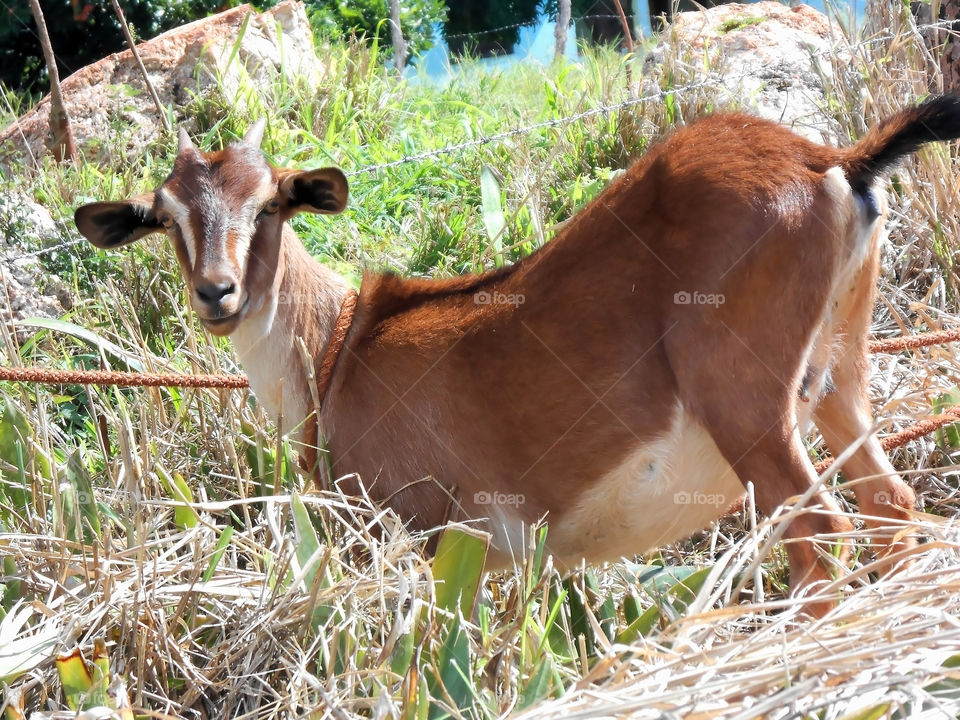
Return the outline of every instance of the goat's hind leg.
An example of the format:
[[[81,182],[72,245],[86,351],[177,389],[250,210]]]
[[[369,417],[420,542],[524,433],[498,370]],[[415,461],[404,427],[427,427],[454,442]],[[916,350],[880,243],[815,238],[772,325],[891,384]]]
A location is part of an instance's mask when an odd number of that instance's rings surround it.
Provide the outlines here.
[[[735,462],[733,466],[741,481],[753,483],[759,508],[769,516],[791,498],[805,495],[818,479],[794,422],[786,421],[772,426],[760,435],[744,435],[744,440],[754,437],[751,448],[727,438],[720,440],[722,451]],[[823,487],[816,491],[787,527],[783,539],[789,562],[791,591],[795,595],[808,588],[815,592],[844,572],[848,563],[849,549],[847,536],[853,529],[852,523],[844,516],[829,490]],[[834,598],[806,602],[804,608],[810,615],[821,616],[834,607]]]
[[[872,424],[868,395],[869,387],[868,331],[874,304],[878,254],[874,253],[865,265],[839,308],[834,334],[847,342],[838,352],[831,370],[832,381],[814,411],[814,419],[830,450],[837,457],[858,440],[863,441],[842,467],[844,474],[851,483],[866,524],[871,530],[871,542],[878,557],[882,558],[913,547],[917,541],[907,531],[916,499],[914,491],[899,477],[876,436],[871,432]]]
[[[676,369],[692,380],[685,398],[689,410],[704,426],[742,483],[753,482],[759,509],[769,516],[791,498],[807,494],[817,478],[796,424],[795,407],[799,382],[782,381],[770,372],[771,363],[764,361],[734,337],[722,339],[724,356],[735,359],[741,394],[764,401],[732,412],[729,398],[710,391],[713,383],[684,372],[696,361],[682,359]],[[852,529],[852,523],[843,514],[829,491],[821,487],[791,521],[783,534],[790,567],[790,586],[794,594],[808,588],[813,591],[832,581],[846,566],[848,554],[845,537]],[[816,616],[824,615],[835,603],[831,598],[806,602],[805,611]],[[832,552],[837,542],[840,551]]]
[[[832,453],[837,457],[857,441],[861,443],[843,465],[842,471],[852,486],[865,523],[871,530],[871,544],[878,558],[884,558],[916,545],[916,539],[908,530],[916,500],[915,493],[897,474],[872,429],[870,414],[865,406],[865,373],[851,351],[843,357],[835,368],[834,388],[823,397],[814,413],[815,421]]]

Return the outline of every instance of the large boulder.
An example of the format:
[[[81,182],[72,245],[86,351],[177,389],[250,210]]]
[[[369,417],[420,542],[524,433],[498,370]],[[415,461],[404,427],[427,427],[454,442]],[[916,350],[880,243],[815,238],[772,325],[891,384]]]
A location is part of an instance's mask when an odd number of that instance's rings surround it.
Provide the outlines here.
[[[730,105],[750,110],[756,114],[787,125],[811,140],[837,142],[838,129],[827,115],[827,92],[837,73],[853,72],[850,55],[845,50],[848,44],[841,30],[821,13],[806,5],[789,6],[776,2],[764,1],[751,4],[727,4],[700,11],[679,13],[648,57],[646,70],[654,81],[664,87],[661,76],[668,72],[674,85],[681,86],[706,81],[724,88]]]
[[[163,106],[172,111],[176,120],[182,119],[183,109],[197,95],[206,96],[223,88],[225,100],[234,105],[245,103],[251,93],[261,93],[275,84],[282,75],[287,83],[304,82],[316,87],[323,69],[315,54],[310,26],[302,3],[288,0],[259,15],[247,4],[172,30],[136,47]],[[130,50],[108,56],[64,79],[62,88],[77,144],[88,159],[120,152],[132,158],[163,131],[154,102]],[[44,154],[48,140],[50,104],[47,96],[31,111],[0,134],[0,161],[24,160]]]

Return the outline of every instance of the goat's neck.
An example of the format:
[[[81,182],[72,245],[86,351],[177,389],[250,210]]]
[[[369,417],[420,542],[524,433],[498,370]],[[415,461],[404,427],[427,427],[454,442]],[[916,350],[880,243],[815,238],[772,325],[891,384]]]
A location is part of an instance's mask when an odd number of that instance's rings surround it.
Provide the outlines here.
[[[307,368],[300,347],[300,337],[313,363],[317,367],[334,328],[342,301],[348,290],[348,284],[343,278],[319,264],[311,257],[293,231],[285,225],[273,285],[264,294],[261,307],[245,319],[231,337],[256,398],[276,421],[281,414],[283,432],[296,428],[302,432],[304,419],[314,409]]]

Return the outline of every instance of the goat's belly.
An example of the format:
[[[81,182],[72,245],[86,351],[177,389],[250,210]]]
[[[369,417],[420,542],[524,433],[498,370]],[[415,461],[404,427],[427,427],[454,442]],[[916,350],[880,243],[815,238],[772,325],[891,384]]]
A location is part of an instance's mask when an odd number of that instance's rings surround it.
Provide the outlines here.
[[[575,564],[581,560],[600,561],[630,556],[685,537],[707,526],[724,512],[744,492],[740,481],[703,426],[682,410],[678,410],[671,427],[662,438],[635,446],[620,465],[589,486],[579,498],[571,498],[570,510],[546,519],[549,527],[547,541],[549,549],[562,564]],[[516,530],[507,527],[501,530],[516,542]],[[495,531],[494,543],[498,544],[500,532]]]

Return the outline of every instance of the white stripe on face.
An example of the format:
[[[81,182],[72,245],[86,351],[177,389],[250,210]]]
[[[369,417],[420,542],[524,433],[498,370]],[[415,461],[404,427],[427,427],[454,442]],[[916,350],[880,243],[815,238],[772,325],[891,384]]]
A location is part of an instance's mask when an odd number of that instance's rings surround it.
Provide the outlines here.
[[[258,213],[267,202],[273,198],[276,192],[276,186],[272,174],[268,169],[263,169],[257,189],[253,196],[245,202],[240,212],[233,217],[230,225],[236,236],[233,261],[239,269],[246,267],[247,257],[253,235],[256,231],[256,221]]]
[[[160,188],[159,193],[162,207],[167,210],[178,227],[185,246],[190,267],[194,268],[197,254],[197,247],[190,219],[190,209],[165,188]]]

